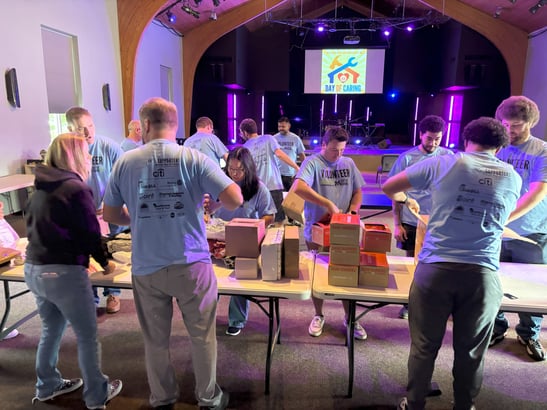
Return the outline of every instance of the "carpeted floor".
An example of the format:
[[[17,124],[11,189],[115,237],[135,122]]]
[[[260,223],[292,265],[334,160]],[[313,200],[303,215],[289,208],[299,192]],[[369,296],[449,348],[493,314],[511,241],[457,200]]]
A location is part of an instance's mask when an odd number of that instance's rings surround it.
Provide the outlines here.
[[[343,311],[340,302],[325,301],[326,324],[323,335],[317,338],[310,337],[306,331],[313,314],[312,301],[280,301],[282,323],[281,344],[276,346],[272,361],[270,395],[264,395],[264,379],[267,338],[267,318],[256,305],[251,304],[249,322],[240,335],[235,337],[225,335],[227,319],[228,297],[220,297],[217,324],[218,348],[218,383],[231,394],[230,409],[266,410],[281,409],[395,409],[397,401],[405,392],[407,358],[409,347],[408,322],[396,317],[400,307],[392,305],[369,312],[361,322],[368,332],[368,340],[355,342],[355,380],[352,398],[347,398],[348,368],[347,350],[344,345]],[[475,406],[480,410],[519,409],[526,410],[547,409],[547,362],[533,362],[517,342],[514,327],[518,319],[515,314],[507,314],[512,326],[506,339],[488,352],[482,389]],[[98,315],[103,371],[112,378],[121,378],[125,384],[121,394],[108,405],[109,410],[148,409],[148,388],[144,366],[143,347],[131,291],[123,290],[120,313],[108,315],[101,309]],[[84,409],[80,390],[49,402],[31,405],[35,384],[34,359],[40,332],[40,320],[36,317],[19,327],[19,337],[0,342],[0,409],[8,410],[47,409]],[[187,333],[179,313],[175,313],[171,343],[173,362],[178,372],[181,394],[175,410],[196,408],[193,390],[194,386]],[[436,364],[434,379],[440,386],[443,395],[428,400],[428,409],[447,410],[452,408],[451,368],[453,357],[451,347],[451,322],[448,322],[445,339]],[[58,366],[65,378],[79,377],[75,337],[69,327],[63,342]],[[33,297],[29,293],[13,302],[11,323],[34,309]],[[375,217],[374,222],[391,224],[391,214]],[[24,284],[11,284],[12,292],[26,288]],[[547,343],[545,324],[541,338]],[[401,251],[393,247],[393,253],[401,256]],[[0,310],[5,308],[1,297]]]

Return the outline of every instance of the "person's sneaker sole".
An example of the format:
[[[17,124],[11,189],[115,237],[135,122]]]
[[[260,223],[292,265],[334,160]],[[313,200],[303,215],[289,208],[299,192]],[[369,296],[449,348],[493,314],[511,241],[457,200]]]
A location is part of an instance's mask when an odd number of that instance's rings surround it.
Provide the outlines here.
[[[538,346],[539,349],[535,348],[532,350],[530,343],[531,340],[526,341],[523,339],[518,335],[517,334],[517,339],[521,345],[526,346],[526,350],[528,355],[534,360],[537,361],[542,361],[546,360],[545,350],[544,352],[543,348],[539,342],[535,342],[539,345]]]
[[[200,410],[223,410],[227,408],[229,402],[229,398],[230,396],[228,392],[224,392],[222,393],[221,402],[216,406],[199,406]]]
[[[491,347],[499,343],[504,340],[507,334],[507,332],[503,332],[505,333],[493,334],[492,335],[489,343],[489,347]]]
[[[72,383],[69,387],[59,389],[55,391],[50,395],[46,397],[41,398],[36,396],[32,400],[32,405],[37,401],[44,402],[52,399],[58,396],[70,393],[80,388],[83,384],[83,380],[80,378],[69,379],[63,379],[63,386],[68,385],[66,384]]]
[[[233,327],[228,327],[225,333],[227,334],[225,335],[235,336],[239,335],[241,332],[241,328]]]
[[[117,379],[108,383],[108,396],[105,403],[101,405],[93,406],[88,406],[87,409],[90,410],[101,410],[106,409],[106,405],[122,391],[123,385],[122,381],[118,379]]]

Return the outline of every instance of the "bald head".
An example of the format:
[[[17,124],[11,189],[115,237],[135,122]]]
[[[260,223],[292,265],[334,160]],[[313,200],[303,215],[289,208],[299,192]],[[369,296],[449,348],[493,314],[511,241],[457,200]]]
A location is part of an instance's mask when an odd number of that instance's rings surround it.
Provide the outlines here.
[[[142,132],[141,125],[139,120],[131,120],[128,125],[128,134],[127,138],[128,138],[136,142],[141,142],[142,138]]]
[[[176,105],[160,97],[154,97],[144,102],[139,111],[139,115],[142,128],[142,137],[144,144],[154,139],[167,139],[175,141],[178,128],[178,118]]]

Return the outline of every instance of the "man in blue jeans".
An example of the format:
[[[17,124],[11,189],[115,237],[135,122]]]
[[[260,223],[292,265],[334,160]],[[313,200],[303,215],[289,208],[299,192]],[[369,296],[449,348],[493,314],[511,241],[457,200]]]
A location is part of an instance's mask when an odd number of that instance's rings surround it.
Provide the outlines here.
[[[523,181],[520,199],[515,210],[511,215],[509,227],[521,235],[538,243],[536,245],[520,240],[503,240],[501,255],[501,261],[507,262],[541,264],[547,263],[547,143],[542,140],[531,135],[531,129],[539,122],[539,110],[535,102],[524,96],[512,96],[503,101],[497,109],[496,118],[500,120],[507,129],[510,136],[510,145],[501,150],[496,156],[502,160],[512,165]],[[517,339],[525,347],[529,356],[536,361],[546,360],[545,350],[539,340],[543,316],[538,313],[519,313],[519,322],[516,327]],[[500,342],[505,338],[509,324],[503,313],[499,311],[490,344],[492,346]]]

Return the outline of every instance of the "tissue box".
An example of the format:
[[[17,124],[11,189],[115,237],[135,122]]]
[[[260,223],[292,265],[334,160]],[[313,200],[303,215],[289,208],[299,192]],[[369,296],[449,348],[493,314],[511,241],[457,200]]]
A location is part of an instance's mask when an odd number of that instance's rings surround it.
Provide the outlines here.
[[[258,279],[258,258],[254,258],[236,257],[235,262],[235,277],[238,279]]]
[[[329,264],[328,271],[328,281],[329,285],[333,286],[337,286],[358,287],[359,266],[355,266],[339,265]]]
[[[363,251],[370,252],[379,252],[383,253],[391,251],[392,234],[388,226],[381,224],[365,224],[363,232],[362,243],[361,248],[362,246]]]
[[[299,246],[300,248],[299,229],[297,226],[290,226],[285,226],[283,248],[283,277],[298,279],[299,277]]]
[[[330,246],[330,227],[328,224],[320,223],[316,223],[312,225],[312,242],[320,245],[324,247]]]
[[[267,230],[261,248],[261,252],[262,280],[269,281],[273,281],[281,279],[282,254],[282,250],[284,230],[283,228],[271,228]]]
[[[360,257],[358,280],[358,285],[361,286],[388,287],[389,271],[389,267],[385,253],[361,252]]]
[[[290,218],[304,225],[303,209],[304,211],[304,199],[303,199],[293,191],[289,191],[284,199],[282,203],[282,207],[286,215]]]
[[[265,224],[264,220],[260,219],[235,218],[226,224],[225,229],[225,237],[226,243],[225,252],[226,256],[244,257],[251,258],[257,258],[260,254],[260,246],[265,234]]]
[[[336,265],[359,265],[360,257],[360,249],[358,245],[340,245],[332,243],[331,242],[329,254],[330,259],[330,263]]]
[[[361,242],[362,232],[361,223],[359,215],[344,214],[340,213],[341,214],[334,214],[331,219],[330,226],[330,244],[347,245],[355,245],[359,246]]]

